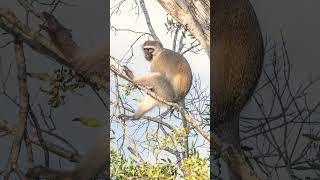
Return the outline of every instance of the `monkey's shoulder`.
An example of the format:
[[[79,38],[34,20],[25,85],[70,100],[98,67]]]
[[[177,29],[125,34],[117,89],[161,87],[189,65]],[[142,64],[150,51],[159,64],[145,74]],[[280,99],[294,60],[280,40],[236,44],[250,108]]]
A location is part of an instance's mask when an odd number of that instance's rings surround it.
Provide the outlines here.
[[[172,50],[168,49],[164,49],[159,55],[160,58],[168,59],[173,60],[186,60],[185,57],[181,54]]]
[[[185,68],[189,69],[189,64],[185,57],[182,55],[174,51],[168,49],[164,49],[163,51],[153,58],[151,66],[152,66],[152,69],[161,69],[181,68]]]

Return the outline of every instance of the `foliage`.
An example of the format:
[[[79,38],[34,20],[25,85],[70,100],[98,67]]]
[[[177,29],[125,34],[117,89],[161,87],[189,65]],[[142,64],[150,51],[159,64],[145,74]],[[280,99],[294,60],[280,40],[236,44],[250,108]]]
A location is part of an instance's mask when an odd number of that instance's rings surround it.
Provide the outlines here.
[[[185,150],[185,147],[183,147],[182,143],[187,134],[186,130],[183,128],[175,128],[172,130],[172,134],[168,134],[164,136],[164,137],[160,139],[160,145],[161,149],[169,148],[174,149],[178,149],[180,144],[182,146],[181,149],[184,150]]]
[[[164,24],[166,26],[167,32],[168,34],[169,32],[172,36],[176,31],[183,30],[182,37],[185,38],[186,38],[186,35],[192,39],[194,40],[195,38],[194,36],[190,31],[187,26],[185,26],[180,23],[170,16],[168,15],[166,20],[168,21]]]
[[[81,123],[83,125],[89,127],[102,127],[104,124],[104,122],[100,121],[95,118],[89,117],[80,117],[72,119],[72,121],[77,121]]]
[[[39,88],[43,93],[47,94],[49,98],[48,105],[53,108],[56,108],[60,106],[65,104],[65,98],[68,93],[74,95],[82,95],[76,91],[79,89],[85,87],[85,85],[84,81],[75,74],[75,72],[70,69],[68,70],[63,67],[60,69],[55,70],[53,76],[48,73],[30,73],[28,74],[31,78],[42,81],[46,81],[49,82],[49,89],[47,90],[43,88]]]
[[[150,164],[138,165],[135,163],[134,159],[131,158],[127,159],[117,151],[115,150],[111,150],[111,175],[112,179],[116,180],[132,178],[133,179],[153,179],[157,180],[164,179],[172,180],[176,178],[177,174],[177,171],[175,167],[170,163],[172,161],[162,163],[158,163],[151,165]]]
[[[209,179],[209,166],[207,165],[208,159],[206,158],[201,158],[199,155],[199,153],[195,153],[197,154],[191,156],[188,158],[183,158],[180,167],[181,169],[184,173],[184,178],[187,180],[202,180]]]
[[[174,162],[169,159],[162,159],[162,163],[148,164],[142,164],[144,165],[137,164],[133,158],[126,159],[124,155],[122,155],[119,151],[112,149],[111,152],[111,166],[110,170],[112,179],[116,180],[125,179],[142,179],[163,180],[161,179],[172,180],[177,179],[179,176],[181,179],[192,180],[198,179],[200,180],[209,179],[209,167],[207,164],[209,158],[201,158],[198,152],[188,158],[183,158],[181,161],[180,166],[179,164],[180,169],[176,167]],[[177,173],[181,171],[184,173]]]

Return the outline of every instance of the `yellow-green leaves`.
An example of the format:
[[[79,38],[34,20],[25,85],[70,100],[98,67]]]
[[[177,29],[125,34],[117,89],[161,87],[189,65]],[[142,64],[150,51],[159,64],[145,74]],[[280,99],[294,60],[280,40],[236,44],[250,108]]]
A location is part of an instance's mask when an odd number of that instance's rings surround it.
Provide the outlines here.
[[[120,152],[112,149],[110,157],[111,157],[111,176],[113,180],[131,179],[135,179],[158,180],[175,180],[177,176],[177,170],[175,166],[173,165],[171,161],[167,162],[151,164],[146,164],[140,165],[135,163],[135,162],[132,158],[126,159],[120,153]]]
[[[180,168],[184,173],[184,178],[187,180],[205,180],[209,179],[209,166],[206,164],[207,160],[208,159],[202,158],[200,157],[198,153],[195,153],[197,154],[191,156],[188,158],[183,158],[181,164]]]
[[[105,123],[96,119],[96,118],[80,117],[79,118],[75,118],[71,121],[79,121],[82,125],[90,127],[100,127],[104,126]]]
[[[33,79],[40,80],[48,83],[49,87],[45,88],[41,87],[40,89],[43,93],[47,94],[49,98],[48,103],[51,107],[56,108],[60,106],[65,104],[65,97],[68,95],[82,95],[77,91],[81,88],[85,87],[85,80],[77,75],[75,72],[70,69],[67,69],[63,67],[59,69],[55,70],[52,74],[46,73],[28,73],[28,76]]]
[[[29,76],[33,79],[44,81],[51,81],[55,78],[51,77],[48,73],[28,73],[28,77]]]

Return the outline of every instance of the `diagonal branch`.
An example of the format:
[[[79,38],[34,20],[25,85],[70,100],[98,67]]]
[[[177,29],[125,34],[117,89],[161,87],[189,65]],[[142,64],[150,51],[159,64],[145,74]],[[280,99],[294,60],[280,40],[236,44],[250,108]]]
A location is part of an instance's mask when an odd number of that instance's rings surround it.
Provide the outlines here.
[[[173,17],[180,23],[188,28],[200,43],[206,52],[209,57],[210,55],[210,1],[208,0],[188,1],[190,0],[158,0],[159,4]]]
[[[123,74],[117,69],[113,66],[111,64],[110,69],[111,71],[120,77],[126,80],[131,83],[135,84],[138,88],[142,90],[152,97],[161,102],[169,106],[171,106],[175,108],[180,112],[182,116],[186,118],[187,122],[191,124],[191,126],[195,128],[207,141],[211,141],[210,140],[209,134],[202,129],[198,124],[189,114],[184,108],[173,102],[169,102],[158,96],[153,92],[147,88],[136,84],[129,78],[125,75]]]
[[[108,86],[107,81],[108,83],[107,77],[108,75],[107,70],[96,72],[92,72],[92,69],[84,68],[83,63],[79,61],[83,59],[71,59],[65,56],[65,53],[60,50],[55,44],[57,44],[48,39],[42,35],[38,33],[32,32],[30,28],[19,21],[12,10],[8,8],[0,8],[0,28],[4,29],[7,32],[21,39],[25,43],[29,46],[35,51],[46,56],[50,59],[52,59],[56,62],[62,65],[66,65],[68,67],[73,69],[79,74],[84,74],[89,81],[88,84],[98,87],[103,88],[107,88]],[[100,60],[96,63],[90,67],[103,67],[107,69],[107,65],[103,66],[99,66],[102,64],[107,64],[107,58]],[[99,49],[99,51],[105,53],[104,55],[107,57],[107,49]],[[72,37],[70,39],[66,39],[66,43],[71,43]],[[98,75],[98,81],[96,79]]]
[[[160,42],[160,40],[156,34],[151,23],[150,17],[148,13],[147,8],[146,8],[144,0],[140,0],[139,3],[140,1],[140,5],[143,11],[146,21],[148,27],[151,34],[151,35],[154,39],[155,40]]]

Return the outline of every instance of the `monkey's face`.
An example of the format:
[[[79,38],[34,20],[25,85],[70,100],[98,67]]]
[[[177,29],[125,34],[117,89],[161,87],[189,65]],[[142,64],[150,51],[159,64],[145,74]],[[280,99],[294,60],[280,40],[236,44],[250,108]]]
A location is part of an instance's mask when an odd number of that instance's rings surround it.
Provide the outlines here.
[[[158,54],[163,48],[162,44],[158,41],[146,41],[143,45],[143,49],[145,58],[149,61],[152,61],[152,58]]]
[[[143,48],[145,58],[149,61],[151,61],[153,56],[154,50],[153,48],[152,48],[147,47]]]

